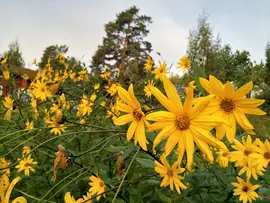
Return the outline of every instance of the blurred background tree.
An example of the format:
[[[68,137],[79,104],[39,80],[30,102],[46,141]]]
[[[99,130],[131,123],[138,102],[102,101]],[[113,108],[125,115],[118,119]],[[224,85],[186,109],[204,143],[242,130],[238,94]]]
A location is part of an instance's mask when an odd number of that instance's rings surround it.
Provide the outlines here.
[[[8,57],[7,62],[6,64],[15,66],[24,67],[25,65],[24,59],[23,58],[23,54],[20,47],[19,42],[18,40],[15,41],[10,43],[8,47],[9,47],[8,50],[4,53],[4,57]]]
[[[116,77],[118,69],[120,67],[120,80],[126,84],[133,83],[137,83],[138,79],[145,77],[145,73],[143,70],[146,59],[152,50],[151,43],[145,40],[145,38],[149,32],[148,28],[148,24],[152,23],[151,17],[144,15],[139,15],[139,10],[136,6],[132,6],[132,7],[116,15],[116,19],[106,24],[105,25],[106,38],[104,36],[102,45],[99,45],[95,53],[92,58],[91,66],[91,71],[94,76],[105,71],[106,70],[110,71],[113,77]]]

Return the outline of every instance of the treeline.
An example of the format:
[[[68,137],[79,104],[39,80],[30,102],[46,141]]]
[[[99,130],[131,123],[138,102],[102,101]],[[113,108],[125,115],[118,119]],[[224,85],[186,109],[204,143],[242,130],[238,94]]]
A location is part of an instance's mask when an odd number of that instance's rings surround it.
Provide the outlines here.
[[[151,17],[139,13],[139,8],[134,6],[126,10],[117,14],[115,19],[104,25],[106,35],[103,38],[102,44],[98,46],[88,66],[74,57],[67,57],[63,60],[68,60],[67,64],[74,67],[74,70],[88,69],[90,73],[90,77],[94,77],[104,71],[110,71],[114,78],[119,72],[120,76],[117,80],[121,80],[122,84],[126,84],[135,83],[146,76],[143,70],[145,61],[148,56],[153,52],[151,43],[145,39],[149,33],[149,25],[152,21]],[[222,44],[221,36],[214,36],[207,12],[199,16],[196,29],[190,31],[188,38],[188,47],[186,53],[191,60],[197,62],[202,70],[208,75],[214,75],[223,82],[230,81],[239,87],[251,80],[254,84],[253,94],[248,96],[266,99],[264,110],[270,113],[270,81],[267,76],[270,76],[270,42],[266,42],[265,53],[265,60],[258,62],[252,61],[250,54],[248,50],[239,50],[233,51],[230,44]],[[51,45],[44,49],[43,54],[37,66],[42,69],[47,63],[50,57],[52,67],[59,69],[63,69],[63,64],[55,57],[68,54],[68,45]],[[25,63],[23,59],[23,55],[18,40],[10,44],[8,49],[3,55],[8,57],[7,64],[24,67]],[[188,73],[183,76],[172,75],[171,78],[175,84],[186,85],[194,76],[191,68]]]

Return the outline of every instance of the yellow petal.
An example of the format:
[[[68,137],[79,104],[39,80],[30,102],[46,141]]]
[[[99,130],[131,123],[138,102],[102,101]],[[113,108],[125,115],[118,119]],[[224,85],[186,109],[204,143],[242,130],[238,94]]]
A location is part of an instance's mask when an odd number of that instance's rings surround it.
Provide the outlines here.
[[[251,91],[253,87],[253,83],[251,80],[250,82],[244,85],[236,91],[234,96],[237,97],[243,97]]]
[[[213,94],[212,87],[211,89],[210,83],[207,79],[200,77],[199,79],[200,83],[205,90],[210,94]]]
[[[133,116],[131,114],[128,114],[121,116],[115,119],[114,122],[115,125],[123,125],[132,121],[133,120]]]
[[[133,136],[138,124],[138,122],[134,121],[133,121],[129,127],[127,133],[127,140],[130,141]]]
[[[194,146],[194,143],[192,134],[189,130],[185,130],[187,131],[184,131],[184,140],[187,156],[187,168],[190,172],[191,171],[191,167],[193,162]]]
[[[17,182],[19,182],[21,179],[21,177],[15,177],[17,178],[13,179],[7,190],[5,198],[3,202],[4,203],[9,203],[10,196],[13,189]]]
[[[165,91],[167,96],[168,96],[169,100],[173,103],[178,114],[182,112],[182,104],[179,96],[177,91],[175,87],[167,77],[165,77],[163,82]]]
[[[118,93],[120,98],[129,105],[133,107],[136,107],[137,106],[133,101],[128,92],[123,88],[118,86],[117,89]]]
[[[140,108],[140,104],[136,97],[135,96],[133,89],[133,85],[131,84],[128,89],[128,92],[130,97],[133,101],[133,102],[136,106],[136,108]]]
[[[178,112],[175,108],[175,106],[172,101],[167,98],[160,90],[155,87],[148,87],[150,88],[152,93],[161,104],[169,111],[175,114],[179,113]]]
[[[144,123],[142,119],[140,122],[139,120],[135,133],[135,135],[141,147],[146,151],[147,151],[147,146],[146,144],[148,143],[146,139],[145,130]]]

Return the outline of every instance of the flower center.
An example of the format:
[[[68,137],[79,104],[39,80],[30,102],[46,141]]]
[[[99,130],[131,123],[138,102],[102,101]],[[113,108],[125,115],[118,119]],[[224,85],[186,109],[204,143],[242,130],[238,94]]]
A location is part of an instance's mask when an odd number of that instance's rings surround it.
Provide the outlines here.
[[[222,155],[222,156],[227,157],[228,156],[228,152],[224,152]]]
[[[41,92],[45,92],[45,88],[41,88]]]
[[[173,172],[170,168],[167,173],[168,176],[171,177],[173,176]]]
[[[104,183],[102,182],[100,182],[100,187],[104,187]]]
[[[244,153],[244,155],[248,156],[248,155],[252,153],[248,150],[245,150]]]
[[[143,115],[142,113],[141,113],[135,109],[133,111],[133,117],[138,121],[140,121]]]
[[[249,188],[246,186],[245,185],[242,189],[243,192],[248,192]]]
[[[180,130],[185,130],[189,128],[190,122],[188,117],[184,115],[185,116],[177,117],[177,118],[175,122],[175,126]]]
[[[270,159],[270,153],[269,152],[265,152],[267,153],[264,153],[264,158],[266,159]]]
[[[224,110],[226,113],[230,113],[233,112],[234,108],[235,108],[235,104],[233,100],[231,99],[226,99],[228,98],[224,99],[223,99],[220,104],[220,108]]]

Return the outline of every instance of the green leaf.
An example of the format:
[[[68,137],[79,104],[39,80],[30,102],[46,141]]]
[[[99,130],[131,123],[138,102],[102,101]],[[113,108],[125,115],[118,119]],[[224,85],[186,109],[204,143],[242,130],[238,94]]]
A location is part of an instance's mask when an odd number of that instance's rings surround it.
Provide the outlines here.
[[[206,95],[204,90],[200,83],[199,78],[201,77],[206,78],[206,75],[202,69],[198,66],[196,62],[193,61],[192,64],[192,66],[191,66],[194,71],[194,78],[196,86],[201,93],[202,91],[203,96],[205,96]]]
[[[127,149],[127,147],[121,146],[117,147],[110,145],[112,146],[110,146],[107,148],[106,149],[107,151],[116,153],[117,152],[123,151]]]
[[[144,168],[155,168],[155,164],[154,163],[151,159],[139,158],[138,157],[134,159]]]

